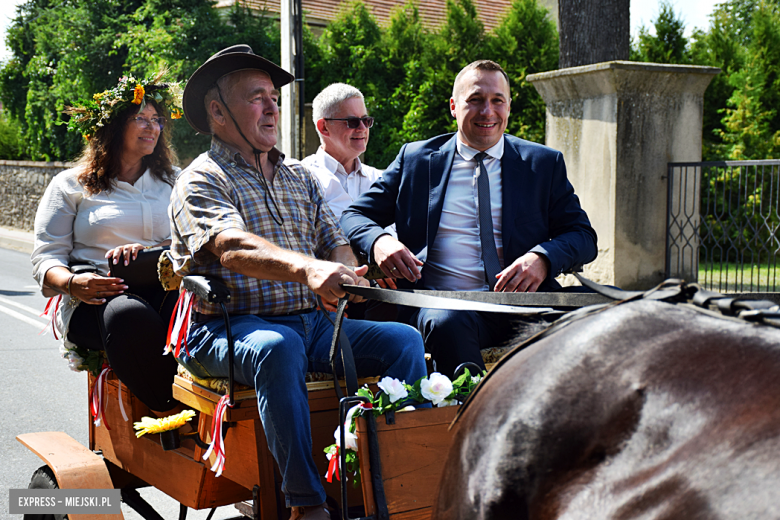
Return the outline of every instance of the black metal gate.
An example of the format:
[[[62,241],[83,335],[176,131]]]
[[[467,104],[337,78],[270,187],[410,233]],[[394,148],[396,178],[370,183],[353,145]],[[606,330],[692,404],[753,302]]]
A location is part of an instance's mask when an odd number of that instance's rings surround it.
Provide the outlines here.
[[[687,163],[668,163],[668,197],[666,254],[666,276],[683,278],[687,281],[696,281],[706,288],[721,292],[753,293],[758,292],[777,292],[780,288],[780,277],[778,271],[780,212],[780,160],[730,161]]]

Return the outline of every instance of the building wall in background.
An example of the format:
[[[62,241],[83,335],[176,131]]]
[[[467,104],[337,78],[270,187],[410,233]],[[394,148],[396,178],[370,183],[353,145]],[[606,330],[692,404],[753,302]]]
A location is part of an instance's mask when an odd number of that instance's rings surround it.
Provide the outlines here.
[[[343,0],[302,0],[302,8],[306,15],[306,21],[317,35],[330,21],[334,20],[341,7]],[[497,27],[503,15],[509,8],[512,0],[474,0],[480,19],[488,31]],[[432,29],[443,25],[446,17],[446,2],[442,0],[416,0],[424,26]],[[386,26],[389,22],[393,10],[397,7],[405,5],[408,0],[363,0],[380,25]],[[253,10],[260,11],[264,9],[277,16],[281,12],[280,0],[220,0],[215,4],[218,9],[232,6],[237,2]],[[557,27],[558,19],[558,0],[538,0],[539,4],[549,8]]]

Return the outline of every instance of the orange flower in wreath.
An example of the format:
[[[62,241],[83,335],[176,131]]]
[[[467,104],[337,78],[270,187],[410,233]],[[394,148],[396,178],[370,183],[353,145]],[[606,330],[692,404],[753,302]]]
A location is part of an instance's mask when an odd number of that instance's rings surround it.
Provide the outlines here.
[[[131,103],[139,105],[142,103],[144,95],[145,95],[145,91],[144,87],[140,84],[137,84],[134,90],[134,98]]]

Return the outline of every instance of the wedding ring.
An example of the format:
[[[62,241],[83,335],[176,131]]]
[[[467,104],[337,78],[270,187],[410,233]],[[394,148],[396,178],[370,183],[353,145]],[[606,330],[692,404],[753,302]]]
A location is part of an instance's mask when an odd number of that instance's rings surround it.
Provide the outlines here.
[[[397,269],[397,267],[394,267],[390,270],[392,271],[396,271]]]

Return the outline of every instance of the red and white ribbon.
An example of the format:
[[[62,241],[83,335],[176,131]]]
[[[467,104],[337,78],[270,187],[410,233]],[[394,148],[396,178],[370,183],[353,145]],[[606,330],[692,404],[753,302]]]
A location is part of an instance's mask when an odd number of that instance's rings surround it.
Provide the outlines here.
[[[329,459],[329,465],[325,475],[328,482],[332,482],[334,475],[337,480],[340,480],[339,468],[340,462],[340,429],[337,429],[336,448],[335,453],[329,454],[327,455]],[[346,434],[351,431],[352,419],[355,413],[359,410],[369,410],[373,409],[373,404],[361,402],[349,409],[343,426],[345,433],[345,440],[346,438]]]
[[[106,429],[111,430],[105,418],[104,407],[105,409],[106,382],[107,376],[111,369],[108,364],[104,363],[100,374],[97,378],[92,389],[91,404],[91,412],[94,419],[94,425],[98,427],[102,424],[101,423],[105,425]]]
[[[345,425],[346,431],[350,431],[353,415],[359,410],[373,410],[373,404],[369,402],[369,403],[362,402],[350,408],[346,416]]]
[[[175,357],[179,357],[181,347],[184,346],[186,352],[189,356],[186,341],[187,334],[190,326],[192,305],[195,301],[194,294],[186,290],[182,290],[171,318],[163,354],[169,354],[173,348]]]
[[[329,460],[329,465],[325,475],[328,483],[333,483],[333,477],[340,481],[339,469],[340,449],[337,444],[335,452],[336,453],[328,454]]]
[[[229,406],[229,395],[224,395],[219,400],[212,420],[211,431],[211,436],[212,440],[208,449],[202,457],[203,460],[207,460],[213,451],[216,455],[216,461],[210,469],[215,472],[217,477],[221,475],[224,469],[226,458],[225,456],[222,423],[226,411]]]
[[[39,316],[49,320],[54,338],[58,340],[59,338],[56,331],[56,319],[57,311],[63,295],[58,295],[48,299],[44,312]],[[39,333],[39,335],[44,333],[48,330],[49,324],[47,324]]]

